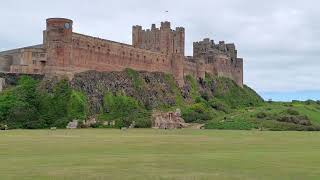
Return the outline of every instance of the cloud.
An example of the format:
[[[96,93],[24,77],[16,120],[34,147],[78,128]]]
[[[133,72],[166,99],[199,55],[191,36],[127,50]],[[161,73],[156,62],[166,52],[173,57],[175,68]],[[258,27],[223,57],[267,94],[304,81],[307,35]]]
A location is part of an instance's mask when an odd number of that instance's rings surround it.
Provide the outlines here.
[[[290,91],[320,91],[320,38],[320,13],[318,9],[320,2],[313,0],[296,1],[292,0],[275,0],[263,1],[241,0],[227,0],[223,1],[213,0],[178,0],[174,1],[166,0],[159,1],[139,0],[110,0],[106,1],[100,0],[91,1],[87,0],[71,0],[67,1],[61,0],[52,1],[44,0],[22,1],[16,0],[3,0],[0,9],[0,50],[42,43],[42,31],[45,26],[45,19],[49,17],[65,17],[73,19],[75,31],[116,41],[131,43],[131,26],[137,24],[149,27],[153,23],[159,23],[164,20],[170,20],[174,26],[184,26],[186,30],[186,48],[188,56],[192,54],[192,42],[208,37],[212,38],[216,41],[223,40],[236,43],[239,55],[245,59],[245,83],[261,92]]]

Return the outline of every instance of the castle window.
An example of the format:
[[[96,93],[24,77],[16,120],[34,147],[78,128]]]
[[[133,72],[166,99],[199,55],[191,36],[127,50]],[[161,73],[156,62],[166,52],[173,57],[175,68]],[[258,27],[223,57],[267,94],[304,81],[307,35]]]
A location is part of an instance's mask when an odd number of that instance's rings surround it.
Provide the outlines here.
[[[138,60],[140,56],[138,54],[137,56]]]
[[[122,52],[123,55],[125,55],[125,52]]]
[[[32,61],[35,66],[36,64],[36,60],[34,60]]]
[[[158,57],[157,60],[156,58],[157,62],[159,61]]]
[[[133,56],[132,52],[131,54],[130,52],[130,56]]]
[[[88,48],[90,48],[90,45],[87,45]]]

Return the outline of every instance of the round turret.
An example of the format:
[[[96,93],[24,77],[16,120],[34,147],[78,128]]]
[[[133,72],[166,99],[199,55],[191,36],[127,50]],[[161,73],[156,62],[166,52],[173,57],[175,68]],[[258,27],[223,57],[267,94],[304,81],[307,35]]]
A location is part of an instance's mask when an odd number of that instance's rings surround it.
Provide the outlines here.
[[[48,33],[46,39],[46,41],[56,41],[71,42],[72,38],[72,31],[73,21],[69,19],[61,18],[50,18],[46,20],[47,27],[46,25],[46,30]]]
[[[49,66],[53,66],[62,67],[67,66],[71,63],[72,41],[72,36],[73,32],[72,31],[73,21],[69,19],[61,18],[50,18],[46,20],[46,30],[44,33],[44,43],[46,48],[47,56],[47,65]]]

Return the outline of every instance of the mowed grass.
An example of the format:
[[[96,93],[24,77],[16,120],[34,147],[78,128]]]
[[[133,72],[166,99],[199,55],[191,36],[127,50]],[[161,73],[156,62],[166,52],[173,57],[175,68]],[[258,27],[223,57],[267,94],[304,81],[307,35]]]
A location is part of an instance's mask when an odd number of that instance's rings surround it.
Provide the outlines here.
[[[298,179],[320,179],[320,132],[271,132],[249,131],[225,131],[203,130],[167,130],[137,129],[125,131],[105,129],[86,129],[84,130],[59,130],[55,131],[43,130],[24,130],[0,131],[0,179],[28,179],[32,180],[59,179],[99,179],[122,180],[129,179],[136,180],[147,179],[154,180],[175,179],[179,180],[218,179]]]

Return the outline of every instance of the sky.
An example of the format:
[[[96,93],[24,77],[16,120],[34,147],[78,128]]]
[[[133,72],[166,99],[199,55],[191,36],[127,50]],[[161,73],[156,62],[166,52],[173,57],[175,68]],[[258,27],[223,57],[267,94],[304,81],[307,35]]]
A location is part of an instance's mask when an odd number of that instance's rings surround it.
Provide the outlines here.
[[[131,44],[131,35],[132,25],[141,25],[147,29],[154,23],[159,26],[161,21],[171,21],[173,27],[182,26],[186,28],[186,55],[192,55],[192,42],[201,40],[208,37],[216,41],[224,40],[229,43],[234,42],[237,47],[239,57],[244,58],[244,82],[255,90],[266,99],[270,99],[282,101],[314,99],[320,99],[320,10],[320,1],[314,0],[272,0],[264,1],[242,0],[169,0],[154,1],[150,0],[77,0],[32,0],[28,1],[20,0],[2,0],[0,8],[0,51],[20,47],[38,44],[42,43],[42,32],[45,28],[45,19],[51,17],[60,17],[69,18],[74,21],[74,31],[80,33],[120,42]]]

